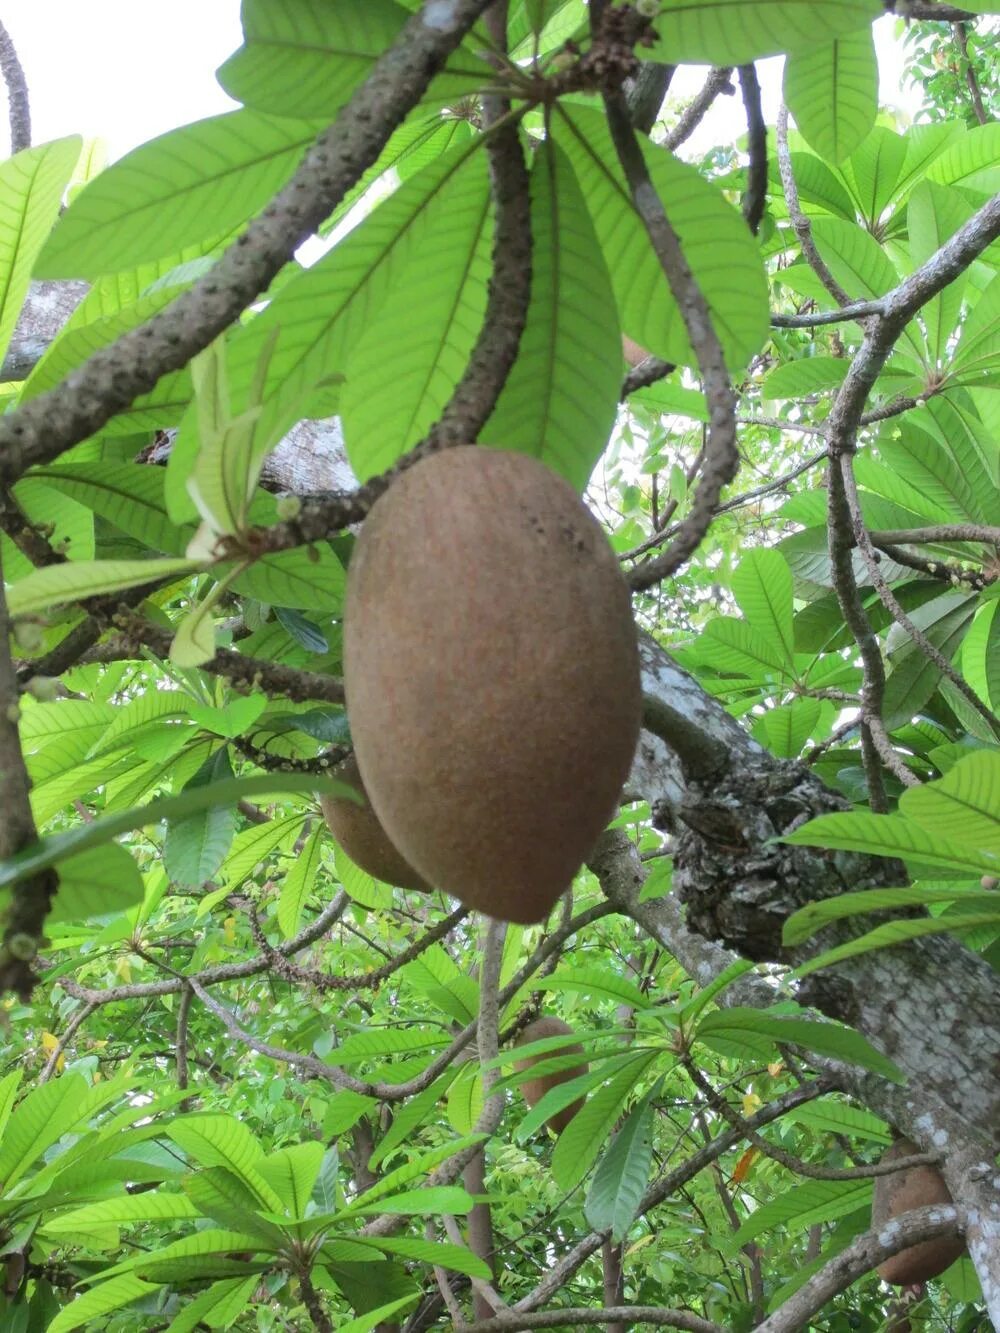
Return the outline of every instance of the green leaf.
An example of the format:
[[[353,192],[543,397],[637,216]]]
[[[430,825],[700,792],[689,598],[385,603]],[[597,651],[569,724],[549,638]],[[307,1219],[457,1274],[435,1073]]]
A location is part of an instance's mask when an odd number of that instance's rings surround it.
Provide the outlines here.
[[[163,559],[90,561],[70,562],[39,568],[13,586],[8,595],[8,609],[12,617],[30,615],[61,604],[175,578],[194,572],[199,566],[197,562],[184,559],[164,558]]]
[[[699,1041],[718,1035],[729,1041],[738,1040],[739,1033],[748,1032],[768,1037],[776,1044],[794,1044],[819,1053],[859,1065],[897,1083],[904,1081],[895,1065],[873,1048],[860,1033],[838,1024],[814,1021],[793,1016],[775,1016],[751,1009],[733,1007],[711,1012],[703,1018],[694,1034]]]
[[[340,1323],[338,1333],[368,1333],[381,1323],[390,1321],[394,1315],[406,1309],[417,1301],[418,1295],[414,1294],[381,1305],[356,1318]]]
[[[766,375],[761,386],[761,395],[769,400],[795,399],[820,394],[839,387],[847,373],[851,363],[845,358],[819,355],[780,363]]]
[[[85,188],[58,222],[42,251],[36,269],[37,277],[96,277],[164,255],[172,255],[186,245],[222,237],[262,208],[286,181],[325,121],[300,121],[242,109],[180,127],[139,146],[104,171]]]
[[[315,886],[322,859],[322,850],[324,842],[324,831],[322,825],[317,825],[284,877],[278,904],[277,919],[283,938],[288,939],[297,932],[306,899]]]
[[[800,132],[816,153],[826,160],[839,163],[863,141],[873,127],[878,107],[878,68],[871,27],[864,27],[848,32],[834,41],[795,51],[784,64],[784,96]]]
[[[923,264],[966,222],[973,212],[970,202],[957,191],[951,190],[927,180],[921,180],[911,192],[907,207],[907,228],[911,263],[915,268]],[[965,273],[959,275],[921,309],[921,317],[927,329],[929,346],[935,362],[942,362],[948,354],[948,345],[959,324],[959,315],[967,284]]]
[[[851,812],[819,816],[781,840],[792,844],[849,850],[888,857],[897,857],[924,865],[944,867],[962,874],[1000,874],[1000,857],[970,849],[963,844],[950,843],[901,815],[877,815],[866,812]]]
[[[113,1311],[121,1309],[159,1291],[159,1286],[143,1281],[131,1274],[126,1274],[114,1278],[83,1294],[64,1306],[47,1327],[47,1333],[68,1333]]]
[[[883,125],[878,123],[868,136],[841,166],[840,173],[853,196],[868,226],[874,230],[887,206],[905,183],[905,173],[909,150],[906,138]]]
[[[634,1088],[650,1065],[658,1056],[659,1052],[645,1052],[628,1060],[608,1083],[590,1095],[584,1105],[561,1133],[552,1157],[551,1169],[554,1178],[562,1190],[570,1191],[583,1179],[600,1150]]]
[[[327,613],[336,613],[342,609],[347,577],[342,564],[328,544],[318,543],[307,547],[301,547],[260,557],[232,582],[233,591],[253,597],[267,605],[288,607]]]
[[[261,1198],[256,1189],[262,1181],[254,1174],[254,1189],[244,1183],[240,1176],[224,1166],[214,1166],[186,1175],[182,1182],[184,1190],[200,1214],[227,1228],[244,1230],[255,1234],[259,1247],[278,1251],[287,1239],[281,1228],[260,1216]]]
[[[518,450],[540,458],[582,491],[608,440],[615,419],[621,384],[621,341],[611,277],[582,192],[569,159],[554,140],[546,139],[535,151],[531,176],[532,273],[530,302],[516,362],[492,415],[480,435],[480,442]]]
[[[183,555],[194,533],[194,525],[178,525],[168,518],[164,497],[165,471],[160,467],[103,461],[84,464],[61,463],[34,469],[31,475],[45,481],[48,487],[64,492],[106,519],[123,532],[153,549],[177,556]]]
[[[857,224],[830,217],[813,219],[813,235],[817,248],[839,283],[845,288],[853,300],[872,299],[884,295],[898,285],[900,276],[883,248],[868,231]]]
[[[872,1184],[870,1180],[827,1181],[800,1179],[788,1191],[756,1208],[748,1219],[730,1238],[732,1245],[740,1246],[778,1225],[793,1223],[796,1234],[802,1235],[811,1226],[835,1220],[866,1206],[871,1198]]]
[[[411,237],[427,234],[420,220],[441,194],[455,187],[461,196],[463,169],[479,171],[475,140],[440,156],[416,173],[324,257],[283,286],[262,314],[238,331],[228,346],[229,380],[237,410],[248,401],[261,350],[278,330],[264,391],[265,404],[256,433],[274,440],[295,422],[310,391],[334,375],[342,375],[349,355],[409,264],[421,265],[420,251],[411,249]],[[191,438],[197,424],[193,412],[185,416],[174,452]],[[360,454],[350,457],[356,472],[366,477],[366,450],[372,442],[359,441]]]
[[[821,701],[810,697],[803,697],[788,704],[768,709],[761,715],[755,718],[751,729],[753,737],[779,758],[793,759],[800,755],[804,746],[818,724],[822,710]]]
[[[564,965],[547,977],[538,978],[532,989],[549,990],[559,993],[578,993],[610,1000],[619,1005],[625,1005],[634,1010],[643,1011],[652,1007],[654,1002],[633,983],[622,977],[607,964],[594,963],[586,966]]]
[[[785,665],[791,668],[794,653],[793,606],[793,586],[791,573],[784,557],[776,550],[754,549],[745,555],[731,579],[732,591],[749,625],[776,646],[780,646]]]
[[[962,328],[952,362],[951,372],[962,380],[978,381],[984,371],[997,368],[1000,361],[1000,273],[993,279],[972,310]]]
[[[990,912],[964,914],[960,917],[941,917],[888,922],[845,944],[826,951],[802,964],[789,974],[792,978],[801,978],[816,971],[859,955],[930,935],[969,930],[979,926],[1000,925],[1000,902]]]
[[[708,622],[698,641],[699,652],[705,663],[719,670],[756,681],[762,681],[771,676],[784,679],[793,674],[783,643],[779,640],[773,641],[744,621],[725,616],[719,616]]]
[[[970,755],[954,766],[947,775],[938,781],[908,790],[900,797],[899,807],[902,814],[933,834],[940,834],[949,842],[1000,855],[1000,751],[982,751]]]
[[[195,790],[185,791],[176,796],[160,798],[145,806],[137,807],[104,817],[47,838],[0,863],[0,889],[34,875],[71,855],[108,841],[120,835],[166,819],[182,818],[207,807],[267,794],[328,792],[341,795],[347,790],[343,784],[325,777],[285,773],[236,778]]]
[[[665,0],[653,25],[659,39],[651,48],[639,47],[636,54],[663,62],[726,65],[741,65],[765,56],[807,48],[867,25],[882,12],[875,0],[819,0],[806,6],[791,0],[765,0],[755,5],[751,13],[740,0],[701,0],[696,6],[676,0]]]
[[[891,655],[892,668],[888,676],[883,697],[883,718],[888,728],[895,729],[916,716],[932,696],[942,676],[941,670],[908,636],[902,647]],[[911,614],[912,620],[949,662],[954,658],[976,610],[977,600],[974,595],[949,594],[914,610]]]
[[[186,1302],[180,1313],[172,1321],[164,1333],[189,1333],[203,1325],[212,1328],[228,1328],[246,1309],[251,1303],[253,1293],[259,1282],[259,1276],[254,1274],[247,1278],[237,1278],[218,1281]]]
[[[122,912],[140,903],[144,895],[143,882],[137,866],[130,852],[116,843],[105,843],[61,861],[59,867],[59,886],[46,921],[80,923],[88,919]]]
[[[249,1129],[233,1116],[222,1114],[189,1115],[184,1121],[173,1121],[166,1127],[166,1133],[192,1160],[205,1167],[223,1167],[233,1172],[258,1199],[261,1206],[280,1213],[282,1206],[280,1197],[263,1177],[258,1168],[264,1156],[263,1150]]]
[[[418,262],[407,263],[349,354],[340,401],[346,448],[355,471],[363,478],[386,469],[424,435],[443,410],[464,371],[484,318],[493,232],[486,161],[479,153],[433,198],[413,224],[407,243]],[[384,375],[387,363],[394,367],[389,386]]]
[[[364,1196],[350,1207],[350,1214],[389,1213],[401,1215],[421,1215],[437,1213],[464,1215],[471,1211],[474,1201],[467,1191],[457,1186],[431,1186],[394,1195],[383,1196],[369,1204]]]
[[[45,1224],[46,1232],[53,1234],[71,1233],[76,1229],[87,1230],[95,1226],[121,1227],[141,1222],[188,1219],[199,1216],[198,1210],[186,1195],[174,1193],[163,1193],[158,1191],[116,1197],[62,1213]]]
[[[596,1170],[585,1204],[585,1214],[588,1222],[595,1231],[610,1231],[614,1242],[619,1243],[624,1239],[635,1216],[649,1179],[652,1157],[652,1136],[653,1110],[647,1098],[643,1104],[631,1112],[615,1136]]]
[[[323,1123],[324,1138],[329,1139],[337,1137],[353,1127],[361,1117],[378,1105],[377,1099],[356,1093],[351,1090],[344,1090],[335,1094],[328,1104]]]
[[[324,1145],[316,1140],[309,1140],[271,1152],[258,1163],[257,1170],[281,1198],[291,1218],[303,1218],[325,1153]]]
[[[58,214],[64,190],[80,157],[82,141],[78,135],[20,151],[0,164],[0,360],[7,350],[21,311],[37,256]]]
[[[696,364],[679,311],[623,179],[604,114],[575,104],[558,104],[552,127],[553,136],[571,161],[610,271],[623,331],[643,347],[674,364],[692,366]],[[685,258],[706,299],[729,366],[741,370],[767,337],[767,287],[759,249],[737,210],[694,169],[646,140],[641,144],[651,178],[684,249]]]
[[[236,99],[279,116],[316,116],[329,123],[369,73],[377,59],[397,40],[409,16],[405,8],[388,0],[364,0],[364,4],[315,5],[307,0],[245,0],[242,11],[245,44],[217,72],[222,87]],[[446,100],[474,92],[486,80],[487,70],[465,51],[454,54],[435,86]]]
[[[163,851],[165,869],[175,883],[192,887],[199,886],[212,877],[223,863],[232,844],[236,823],[236,810],[227,800],[215,805],[207,805],[192,814],[168,823]],[[184,788],[186,793],[210,789],[233,777],[227,749],[223,748],[210,757]]]
[[[45,1151],[81,1119],[82,1100],[87,1090],[82,1075],[66,1073],[58,1080],[37,1086],[26,1094],[10,1117],[0,1148],[0,1181],[7,1192],[23,1176]]]
[[[908,887],[877,889],[847,893],[809,904],[792,914],[783,924],[782,943],[791,948],[809,938],[831,922],[867,913],[950,902],[998,902],[996,891],[968,889],[956,883],[940,886],[913,885]]]
[[[385,1253],[398,1255],[404,1258],[437,1266],[470,1276],[490,1280],[493,1276],[489,1265],[466,1247],[444,1242],[433,1242],[417,1238],[400,1237],[385,1239],[381,1238],[373,1239],[374,1246]],[[428,1202],[428,1213],[434,1206]]]
[[[230,890],[239,886],[253,871],[258,864],[266,862],[273,852],[284,843],[292,843],[296,840],[305,820],[305,815],[297,812],[283,817],[269,819],[266,823],[248,828],[237,835],[220,872]]]
[[[951,144],[936,159],[928,169],[927,180],[943,185],[959,185],[982,194],[994,194],[1000,187],[1000,123],[993,122],[983,126],[975,126],[956,136]]]

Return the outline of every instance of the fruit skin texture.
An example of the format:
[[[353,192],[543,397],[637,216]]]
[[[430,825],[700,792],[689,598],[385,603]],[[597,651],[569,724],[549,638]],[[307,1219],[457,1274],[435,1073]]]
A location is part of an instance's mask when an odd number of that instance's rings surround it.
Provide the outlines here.
[[[380,881],[406,889],[429,891],[430,887],[405,860],[391,843],[370,804],[354,756],[349,756],[331,775],[354,788],[364,800],[364,806],[347,799],[329,795],[320,795],[320,803],[325,819],[334,837],[354,863]]]
[[[344,634],[345,687],[356,757],[375,811],[394,845],[428,882],[495,918],[522,923],[541,921],[566,888],[613,813],[637,745],[641,711],[638,651],[627,588],[601,527],[564,480],[525,454],[462,445],[423,459],[399,477],[367,516],[349,565]]]
[[[526,1080],[519,1086],[529,1108],[533,1108],[546,1092],[555,1086],[586,1074],[590,1067],[584,1060],[580,1065],[566,1070],[544,1074],[534,1079]],[[518,1046],[558,1036],[573,1036],[573,1029],[557,1017],[541,1017],[524,1029],[517,1042]],[[571,1042],[562,1047],[514,1063],[518,1073],[528,1070],[537,1063],[559,1056],[574,1054],[583,1054],[583,1048],[579,1043]],[[549,1128],[559,1135],[584,1105],[583,1097],[551,1116],[547,1123]]]
[[[904,1213],[933,1204],[951,1204],[953,1200],[944,1179],[936,1168],[924,1164],[905,1171],[875,1178],[872,1205],[872,1228],[877,1229]],[[904,1249],[878,1266],[877,1272],[884,1281],[899,1286],[908,1286],[924,1282],[941,1274],[965,1252],[965,1243],[961,1237],[941,1237]],[[921,1149],[908,1139],[899,1139],[888,1148],[880,1160],[892,1161],[919,1153]]]

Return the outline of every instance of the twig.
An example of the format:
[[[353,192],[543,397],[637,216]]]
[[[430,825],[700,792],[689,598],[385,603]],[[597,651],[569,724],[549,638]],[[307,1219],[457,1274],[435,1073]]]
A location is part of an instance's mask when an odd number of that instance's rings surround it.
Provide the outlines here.
[[[792,225],[806,261],[819,278],[838,306],[847,307],[852,304],[851,297],[837,281],[820,255],[813,239],[809,219],[802,211],[788,143],[788,107],[782,102],[778,115],[776,131],[777,158],[786,203]]]
[[[875,530],[870,533],[872,541],[880,545],[910,543],[961,542],[978,542],[1000,546],[1000,526],[976,524],[944,524],[920,528],[893,530]]]
[[[746,1121],[711,1084],[688,1054],[682,1057],[682,1063],[692,1081],[705,1097],[711,1107],[748,1142],[764,1155],[796,1174],[807,1178],[823,1180],[849,1180],[875,1178],[919,1166],[940,1164],[941,1154],[929,1152],[914,1154],[904,1158],[847,1168],[827,1167],[806,1161],[769,1141],[748,1127]]]
[[[767,133],[761,105],[761,94],[755,66],[751,63],[739,67],[738,72],[747,121],[749,161],[747,175],[747,186],[741,202],[742,213],[752,233],[756,236],[766,207],[768,166],[767,155]]]
[[[702,477],[689,512],[670,548],[644,565],[641,576],[634,570],[632,586],[649,588],[675,572],[696,549],[710,524],[723,487],[734,478],[740,462],[735,443],[735,401],[723,354],[704,295],[693,278],[676,233],[655,190],[620,93],[606,93],[604,99],[611,136],[637,212],[644,225],[683,320],[702,380],[710,419]]]
[[[84,1005],[76,1011],[69,1021],[64,1031],[50,1054],[46,1064],[36,1080],[36,1085],[46,1083],[55,1071],[60,1057],[74,1034],[99,1006],[90,1003]]]
[[[30,103],[26,78],[12,39],[4,25],[0,21],[0,73],[6,86],[8,103],[11,151],[12,155],[31,146]]]
[[[32,465],[57,457],[63,450],[95,433],[115,414],[152,387],[167,371],[180,369],[228,327],[284,267],[297,247],[320,225],[381,152],[391,134],[425,92],[435,74],[486,7],[490,0],[437,0],[408,19],[393,45],[381,55],[329,129],[323,132],[286,185],[203,277],[164,311],[91,356],[67,380],[0,419],[0,484],[10,484]]]
[[[846,499],[851,518],[856,543],[878,597],[893,618],[907,633],[926,658],[951,682],[970,706],[982,717],[1000,740],[1000,719],[979,697],[949,661],[912,620],[893,593],[880,568],[879,560],[865,526],[854,476],[851,455],[843,452],[839,459]]]
[[[772,327],[793,329],[800,328],[809,328],[857,320],[861,321],[868,316],[882,313],[883,300],[876,300],[852,302],[834,311],[816,311],[808,313],[791,315],[778,313],[771,313],[770,320]]]
[[[984,126],[990,120],[983,103],[982,94],[968,47],[966,24],[956,20],[952,25],[952,32],[963,62],[966,82],[969,92],[974,114],[979,124]]]
[[[715,100],[724,89],[732,90],[730,82],[733,67],[717,67],[711,69],[701,90],[683,112],[676,126],[664,139],[663,146],[673,153],[688,139],[701,122]]]
[[[185,987],[180,994],[177,1013],[177,1031],[175,1051],[176,1080],[178,1088],[183,1091],[187,1090],[189,1085],[188,1052],[189,1018],[193,994],[191,987]],[[186,1098],[179,1104],[184,1111],[190,1109],[192,1099]]]
[[[687,1333],[725,1333],[722,1327],[687,1311],[645,1306],[621,1306],[608,1308],[568,1308],[526,1315],[519,1313],[476,1322],[464,1327],[464,1333],[499,1333],[550,1328],[564,1329],[570,1326],[596,1326],[619,1322],[628,1327],[639,1327],[646,1324],[683,1330]]]

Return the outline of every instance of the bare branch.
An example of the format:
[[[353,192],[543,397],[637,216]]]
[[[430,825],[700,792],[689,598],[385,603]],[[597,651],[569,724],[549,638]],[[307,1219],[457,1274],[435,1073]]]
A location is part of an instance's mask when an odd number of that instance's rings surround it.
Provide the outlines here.
[[[760,88],[755,66],[749,63],[739,67],[738,73],[747,120],[749,161],[747,177],[747,185],[741,204],[743,215],[752,233],[756,236],[766,207],[767,189],[767,132],[762,110]]]
[[[0,21],[0,73],[6,86],[8,103],[11,153],[15,154],[31,146],[30,103],[26,78],[12,39],[4,25]]]
[[[837,281],[820,255],[813,239],[809,219],[802,211],[788,143],[788,107],[782,102],[778,115],[776,131],[777,156],[785,200],[792,225],[806,261],[819,278],[838,306],[847,307],[852,304],[851,297]]]
[[[580,1326],[597,1326],[615,1323],[636,1327],[646,1324],[683,1330],[687,1333],[724,1333],[722,1327],[686,1311],[644,1306],[621,1306],[598,1308],[570,1308],[530,1314],[517,1313],[480,1321],[464,1326],[464,1333],[499,1333],[550,1328],[564,1329],[571,1325]]]
[[[691,135],[701,122],[715,100],[724,90],[730,93],[733,91],[730,81],[733,67],[717,67],[711,69],[704,85],[699,93],[685,109],[676,125],[663,141],[663,145],[669,152],[675,152]]]

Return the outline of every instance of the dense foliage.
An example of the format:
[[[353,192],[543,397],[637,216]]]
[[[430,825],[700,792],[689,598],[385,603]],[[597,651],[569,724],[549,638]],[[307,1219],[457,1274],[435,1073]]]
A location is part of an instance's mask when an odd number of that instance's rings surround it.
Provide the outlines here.
[[[5,353],[0,424],[0,908],[5,913],[0,1002],[0,1330],[387,1329],[536,1327],[532,1312],[572,1310],[562,1327],[819,1330],[991,1329],[1000,1311],[1000,1271],[983,1205],[952,1187],[971,1252],[900,1305],[865,1258],[874,1164],[898,1129],[951,1164],[995,1160],[1000,1009],[1000,161],[995,6],[898,5],[897,30],[923,105],[913,125],[879,108],[873,1],[601,5],[595,0],[470,0],[243,0],[244,44],[218,72],[241,109],[172,131],[92,176],[90,145],[18,143],[17,80],[8,72],[16,153],[0,167],[0,343]],[[443,897],[391,888],[354,866],[330,834],[316,799],[352,743],[342,687],[342,610],[356,528],[402,456],[469,440],[533,453],[586,495],[620,559],[646,646],[647,729],[617,817],[550,921],[501,929]],[[531,1049],[568,1080],[527,1109],[513,1043],[540,1011],[568,1021],[588,1061],[549,1040]],[[764,133],[754,61],[782,52],[788,112]],[[718,93],[732,93],[731,136],[696,160],[683,144]],[[694,108],[670,93],[668,63],[715,65]],[[66,295],[68,319],[33,352],[32,301]],[[796,783],[785,824],[774,820],[773,781]],[[583,1106],[557,1138],[545,1122],[583,1096]],[[941,968],[953,978],[955,1014],[940,1007]],[[313,233],[325,244],[308,266],[293,256]],[[701,818],[717,785],[730,805]],[[361,488],[344,493],[345,455]]]

